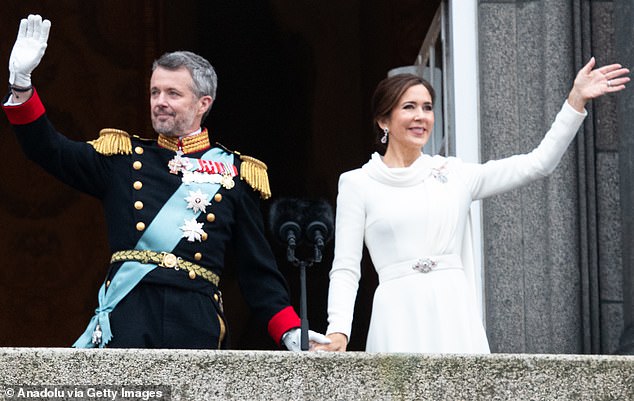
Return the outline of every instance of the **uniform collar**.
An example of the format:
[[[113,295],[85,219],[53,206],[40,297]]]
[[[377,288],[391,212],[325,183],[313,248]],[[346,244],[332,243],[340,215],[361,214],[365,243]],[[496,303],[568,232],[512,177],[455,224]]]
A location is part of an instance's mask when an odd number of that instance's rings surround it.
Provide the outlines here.
[[[158,141],[158,145],[163,148],[175,151],[181,150],[185,154],[187,154],[205,150],[211,147],[208,134],[208,130],[206,128],[198,133],[181,137],[169,137],[159,133]]]

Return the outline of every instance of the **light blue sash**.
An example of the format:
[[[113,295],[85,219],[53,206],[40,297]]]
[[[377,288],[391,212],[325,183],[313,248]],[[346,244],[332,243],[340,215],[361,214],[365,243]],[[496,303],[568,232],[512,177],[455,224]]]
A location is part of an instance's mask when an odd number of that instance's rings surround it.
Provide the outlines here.
[[[201,212],[194,212],[184,206],[184,199],[189,195],[189,191],[204,190],[203,193],[215,194],[221,185],[208,183],[200,184],[193,183],[189,185],[182,184],[169,199],[149,225],[140,239],[134,249],[141,250],[153,250],[159,252],[171,252],[182,238],[182,232],[178,229],[183,223],[185,219],[197,218]],[[127,261],[121,265],[107,289],[104,282],[101,287],[98,294],[99,305],[85,331],[72,346],[78,348],[92,348],[97,346],[93,342],[93,334],[99,324],[102,336],[98,347],[102,348],[111,340],[113,335],[110,327],[109,314],[124,297],[142,280],[145,275],[157,267],[153,264],[144,264],[134,261]],[[212,148],[200,158],[227,163],[229,165],[233,165],[233,154],[227,153],[218,148]]]

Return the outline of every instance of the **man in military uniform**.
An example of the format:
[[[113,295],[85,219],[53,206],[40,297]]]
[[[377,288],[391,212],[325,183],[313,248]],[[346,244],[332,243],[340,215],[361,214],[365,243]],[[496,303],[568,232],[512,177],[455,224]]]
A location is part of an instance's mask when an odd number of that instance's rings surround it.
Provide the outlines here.
[[[99,305],[85,332],[75,343],[75,347],[199,348],[225,348],[226,330],[221,297],[218,286],[224,265],[225,250],[230,243],[237,248],[237,271],[244,297],[255,314],[267,320],[269,333],[276,342],[285,344],[288,349],[299,350],[301,322],[290,303],[285,281],[279,271],[265,236],[258,198],[270,198],[266,165],[254,158],[211,145],[208,132],[200,125],[214,101],[217,82],[216,74],[207,60],[191,52],[166,53],[153,63],[150,87],[151,120],[159,140],[145,140],[117,129],[103,129],[96,140],[87,143],[72,141],[55,130],[36,91],[31,84],[31,72],[38,66],[46,48],[51,23],[36,14],[21,21],[17,39],[10,57],[10,92],[3,103],[3,107],[27,156],[64,183],[100,199],[105,209],[112,258],[109,271],[98,295]],[[309,332],[311,341],[328,342],[321,334]]]

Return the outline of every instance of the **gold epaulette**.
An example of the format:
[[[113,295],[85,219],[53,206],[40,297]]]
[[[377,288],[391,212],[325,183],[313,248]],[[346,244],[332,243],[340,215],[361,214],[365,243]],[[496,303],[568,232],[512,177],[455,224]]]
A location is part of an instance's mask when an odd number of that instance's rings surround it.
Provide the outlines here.
[[[126,132],[122,130],[110,128],[105,128],[100,131],[98,139],[86,142],[93,146],[98,153],[108,156],[115,155],[121,155],[125,154],[128,155],[132,153],[132,145],[130,135]]]
[[[217,141],[215,144],[227,152],[235,154],[239,156],[241,161],[240,168],[240,179],[245,181],[255,190],[259,191],[262,199],[269,199],[272,195],[271,193],[267,171],[267,165],[263,162],[250,156],[242,155],[240,152],[231,150]]]
[[[267,171],[267,167],[266,164],[259,160],[249,156],[241,155],[239,153],[241,162],[240,169],[240,178],[247,182],[250,186],[259,191],[262,199],[268,199],[271,197],[271,193]]]

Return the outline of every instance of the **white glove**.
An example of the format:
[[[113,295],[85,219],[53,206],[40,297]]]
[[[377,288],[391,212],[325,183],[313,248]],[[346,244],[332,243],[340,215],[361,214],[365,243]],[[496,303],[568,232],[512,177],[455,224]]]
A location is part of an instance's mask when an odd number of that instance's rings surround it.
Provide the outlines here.
[[[39,64],[45,52],[51,24],[49,20],[42,20],[41,15],[29,15],[27,19],[21,19],[17,38],[10,56],[9,65],[9,83],[18,87],[25,88],[31,87],[31,73]]]
[[[293,328],[286,332],[282,337],[282,341],[285,345],[288,350],[293,351],[301,351],[301,332],[300,328]],[[310,330],[308,332],[309,340],[309,344],[313,342],[321,344],[328,344],[332,341],[324,335]],[[312,344],[308,347],[312,349]]]

